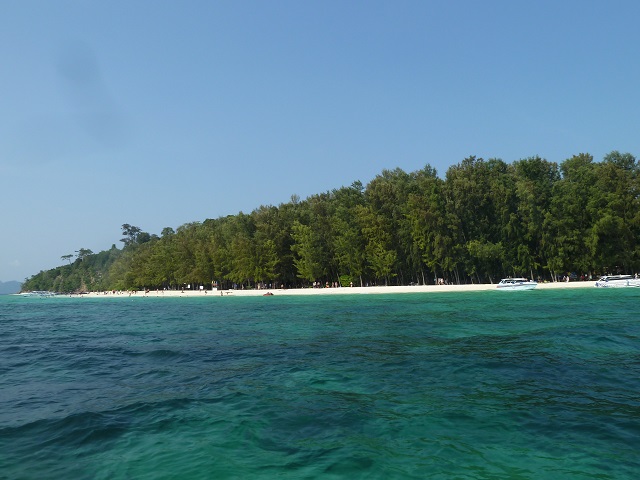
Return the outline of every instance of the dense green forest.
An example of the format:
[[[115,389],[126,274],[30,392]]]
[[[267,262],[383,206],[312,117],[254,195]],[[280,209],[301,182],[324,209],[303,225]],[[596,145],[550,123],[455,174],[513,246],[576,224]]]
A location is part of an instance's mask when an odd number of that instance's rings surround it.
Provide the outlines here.
[[[384,171],[364,187],[360,182],[301,200],[295,196],[289,202],[274,206],[261,206],[248,214],[242,213],[164,229],[158,237],[124,223],[122,245],[96,254],[82,247],[75,254],[60,257],[69,264],[35,275],[24,282],[22,290],[49,290],[61,292],[195,287],[253,287],[257,284],[291,287],[310,286],[313,282],[367,285],[433,284],[438,278],[450,283],[489,283],[505,276],[524,276],[552,280],[570,272],[579,275],[640,271],[640,252],[637,240],[640,231],[639,166],[634,156],[613,151],[597,163],[590,154],[578,154],[558,164],[535,156],[510,163],[497,159],[468,158],[449,168],[442,179],[431,166],[409,174],[400,169]]]

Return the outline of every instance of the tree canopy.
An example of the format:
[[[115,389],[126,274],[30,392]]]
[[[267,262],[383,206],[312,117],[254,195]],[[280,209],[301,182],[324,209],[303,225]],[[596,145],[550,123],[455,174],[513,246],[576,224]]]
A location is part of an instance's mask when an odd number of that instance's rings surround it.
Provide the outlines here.
[[[613,151],[600,162],[584,152],[557,164],[538,157],[525,158],[509,164],[499,159],[467,158],[449,168],[442,179],[430,165],[409,174],[400,169],[385,170],[365,186],[359,182],[300,200],[295,194],[287,204],[260,206],[249,214],[241,213],[163,229],[159,237],[129,224],[122,224],[122,249],[113,248],[96,254],[85,248],[78,249],[76,260],[71,264],[72,254],[60,257],[70,264],[36,274],[23,284],[23,289],[61,291],[161,288],[180,288],[186,285],[253,287],[257,284],[292,287],[307,286],[314,282],[362,285],[429,284],[441,279],[451,283],[495,282],[503,276],[518,275],[551,280],[570,272],[580,275],[636,271],[640,269],[640,246],[639,163],[631,154]]]

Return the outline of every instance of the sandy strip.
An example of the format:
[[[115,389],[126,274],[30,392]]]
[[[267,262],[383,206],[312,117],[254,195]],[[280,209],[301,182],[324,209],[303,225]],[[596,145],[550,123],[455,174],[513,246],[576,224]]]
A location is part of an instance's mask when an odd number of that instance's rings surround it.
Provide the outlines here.
[[[473,292],[478,291],[496,290],[496,284],[471,284],[469,285],[453,285],[401,286],[354,287],[332,288],[281,289],[235,290],[183,290],[152,290],[148,292],[140,291],[132,293],[126,292],[107,292],[94,292],[82,295],[82,297],[100,298],[125,297],[133,297],[137,298],[144,297],[196,297],[265,296],[268,292],[274,295],[327,295],[372,294],[417,293]],[[587,281],[583,282],[569,282],[541,283],[537,285],[537,290],[557,289],[593,288],[596,281]]]

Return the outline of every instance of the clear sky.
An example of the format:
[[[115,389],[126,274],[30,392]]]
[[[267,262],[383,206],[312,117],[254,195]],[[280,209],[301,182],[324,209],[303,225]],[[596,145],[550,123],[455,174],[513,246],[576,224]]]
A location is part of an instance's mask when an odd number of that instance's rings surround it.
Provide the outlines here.
[[[286,202],[295,194],[303,198],[361,180],[365,185],[384,169],[418,170],[430,163],[443,177],[447,169],[470,155],[512,161],[536,155],[558,162],[584,151],[599,161],[612,150],[640,154],[640,1],[542,0],[301,1],[21,0],[0,0],[0,281],[19,280],[64,263],[60,257],[86,247],[96,252],[118,245],[124,222],[159,235],[162,229]]]

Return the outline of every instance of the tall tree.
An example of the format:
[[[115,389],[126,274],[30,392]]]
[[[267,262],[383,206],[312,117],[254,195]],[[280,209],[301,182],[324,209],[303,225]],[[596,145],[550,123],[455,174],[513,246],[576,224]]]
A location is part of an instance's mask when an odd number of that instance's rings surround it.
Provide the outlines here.
[[[122,224],[122,234],[125,236],[120,241],[124,243],[125,247],[137,243],[138,235],[143,231],[139,227],[133,226],[129,224]]]
[[[341,279],[348,276],[348,282],[363,285],[363,276],[366,267],[363,235],[357,221],[356,207],[364,205],[363,187],[361,182],[357,181],[350,186],[333,191],[335,206],[331,220],[332,237],[333,241],[332,249],[334,253],[338,271],[338,275]]]
[[[639,200],[640,189],[638,184],[639,170],[636,159],[630,154],[623,154],[615,151],[605,156],[604,161],[596,166],[596,180],[588,200],[587,209],[592,219],[593,224],[587,243],[590,248],[592,256],[599,268],[608,271],[630,271],[638,266],[638,252],[636,248],[636,239],[640,233]]]
[[[89,249],[81,248],[75,253],[77,254],[77,258],[81,261],[85,260],[88,256],[93,255],[93,251]]]
[[[410,224],[412,241],[417,247],[426,266],[433,274],[435,281],[443,271],[448,241],[448,230],[445,222],[446,218],[443,193],[443,181],[439,179],[435,169],[428,165],[416,175],[417,188],[415,192],[409,194],[407,201],[407,218]],[[427,282],[423,277],[423,284]]]
[[[531,157],[514,162],[513,167],[515,178],[515,192],[517,203],[515,215],[516,221],[511,223],[508,232],[507,239],[510,244],[517,245],[515,259],[512,267],[521,274],[529,271],[532,277],[540,267],[548,264],[544,242],[544,221],[550,210],[554,186],[560,179],[560,173],[556,163],[547,161],[539,157]]]
[[[552,201],[543,225],[545,250],[549,268],[554,276],[573,272],[584,273],[589,271],[593,265],[591,249],[587,242],[592,225],[592,217],[587,207],[597,176],[596,169],[591,155],[582,153],[566,160],[559,166],[563,178],[554,184]]]
[[[326,270],[321,258],[317,247],[318,241],[314,236],[313,230],[311,226],[303,224],[299,221],[295,221],[292,227],[292,236],[294,243],[291,248],[296,255],[294,261],[298,274],[299,278],[312,282],[324,277]]]
[[[357,206],[356,211],[362,232],[366,242],[365,247],[366,257],[368,265],[377,281],[383,280],[387,286],[390,279],[394,274],[394,269],[397,259],[397,253],[393,247],[393,237],[389,229],[389,223],[383,215],[374,212],[371,206],[368,205],[364,206]]]

